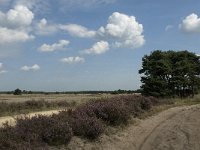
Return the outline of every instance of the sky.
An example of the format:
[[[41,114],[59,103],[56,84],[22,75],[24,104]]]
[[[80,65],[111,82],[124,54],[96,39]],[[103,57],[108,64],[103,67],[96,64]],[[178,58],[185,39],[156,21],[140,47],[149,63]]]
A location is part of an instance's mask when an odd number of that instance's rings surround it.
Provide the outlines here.
[[[138,72],[142,65],[142,57],[149,54],[154,50],[188,50],[200,55],[200,0],[97,0],[0,0],[0,91],[7,91],[19,88],[24,90],[45,91],[76,91],[99,90],[115,90],[119,89],[132,90],[138,89],[141,85],[140,80],[141,75]]]

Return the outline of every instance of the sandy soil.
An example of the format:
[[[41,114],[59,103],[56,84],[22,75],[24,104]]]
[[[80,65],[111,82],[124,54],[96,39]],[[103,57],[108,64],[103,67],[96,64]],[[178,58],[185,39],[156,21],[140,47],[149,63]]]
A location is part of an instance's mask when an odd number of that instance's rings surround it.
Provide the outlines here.
[[[81,139],[76,137],[72,139],[72,141],[69,145],[69,149],[78,150],[200,150],[200,104],[195,106],[188,106],[172,108],[168,110],[162,112],[156,115],[144,120],[140,120],[136,125],[131,125],[118,131],[113,130],[113,132],[117,132],[109,135],[103,135],[98,141],[94,142],[85,141]]]
[[[22,117],[25,115],[15,115],[17,116],[12,116],[0,117],[0,128],[3,124],[3,123],[7,122],[11,125],[15,125],[15,118],[18,117]],[[54,114],[58,113],[58,112],[62,110],[52,110],[50,111],[43,111],[37,112],[26,114],[26,115],[31,117],[36,115],[40,115],[39,114],[48,116]]]

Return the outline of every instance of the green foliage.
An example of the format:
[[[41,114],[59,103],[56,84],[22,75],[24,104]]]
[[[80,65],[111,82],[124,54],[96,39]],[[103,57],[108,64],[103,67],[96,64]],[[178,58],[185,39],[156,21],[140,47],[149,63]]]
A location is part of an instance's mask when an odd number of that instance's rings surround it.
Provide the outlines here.
[[[196,94],[200,88],[200,57],[199,57],[193,53],[186,51],[177,51],[179,52],[171,51],[165,51],[163,52],[159,50],[152,52],[149,56],[145,55],[142,60],[143,61],[141,70],[139,70],[139,73],[145,75],[141,78],[141,82],[144,84],[141,86],[143,95],[149,95],[157,97],[173,97],[177,96],[181,97],[194,96],[195,92]]]
[[[17,89],[12,93],[15,95],[21,95],[22,93],[23,92],[19,89]]]

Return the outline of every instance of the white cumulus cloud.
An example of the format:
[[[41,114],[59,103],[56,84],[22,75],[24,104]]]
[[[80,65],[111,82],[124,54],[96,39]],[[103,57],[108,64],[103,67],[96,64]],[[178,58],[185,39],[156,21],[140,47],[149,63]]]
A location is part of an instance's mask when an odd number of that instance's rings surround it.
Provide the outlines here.
[[[21,70],[26,71],[36,71],[40,69],[40,66],[36,64],[32,65],[34,66],[25,66],[21,67]]]
[[[15,9],[11,9],[7,12],[6,16],[6,19],[9,25],[10,24],[12,26],[16,27],[27,26],[31,24],[34,17],[34,15],[26,6],[20,5],[18,5],[13,8]]]
[[[57,50],[61,50],[65,49],[67,45],[69,45],[70,42],[66,40],[61,40],[59,41],[57,42],[59,43],[55,43],[51,45],[47,44],[43,44],[42,46],[38,48],[39,51],[44,52],[52,52]]]
[[[200,19],[197,14],[193,13],[187,16],[187,17],[183,19],[181,25],[180,23],[179,27],[183,32],[188,33],[200,33]]]
[[[70,64],[83,63],[85,62],[85,59],[83,57],[75,56],[77,57],[72,57],[62,58],[60,61],[64,63]]]
[[[34,36],[33,35],[29,35],[26,31],[21,30],[20,32],[20,30],[16,30],[10,29],[4,27],[0,27],[0,38],[1,36],[0,44],[10,43],[15,42],[24,42],[28,40],[34,39]]]
[[[83,53],[88,54],[100,54],[104,53],[109,50],[109,43],[105,41],[101,41],[96,43],[92,46],[92,47],[83,51]]]
[[[57,32],[58,30],[58,25],[54,24],[48,24],[47,20],[44,18],[40,20],[40,21],[36,26],[36,34],[41,35],[49,35]]]
[[[84,38],[90,38],[95,36],[96,34],[96,32],[91,30],[88,30],[87,28],[80,25],[74,24],[69,24],[67,25],[60,25],[60,29],[63,30],[67,31],[67,32],[73,36]]]
[[[115,47],[121,47],[138,48],[144,45],[145,41],[143,33],[143,25],[137,22],[136,18],[133,16],[128,16],[128,15],[117,12],[115,12],[109,17],[108,22],[108,23],[105,27],[101,26],[97,33],[101,38],[110,40]]]
[[[34,17],[34,15],[26,6],[20,5],[18,5],[11,9],[6,13],[4,13],[0,11],[0,38],[1,36],[0,44],[16,42],[24,42],[26,41],[34,38],[34,36],[29,34],[30,32],[30,26]]]

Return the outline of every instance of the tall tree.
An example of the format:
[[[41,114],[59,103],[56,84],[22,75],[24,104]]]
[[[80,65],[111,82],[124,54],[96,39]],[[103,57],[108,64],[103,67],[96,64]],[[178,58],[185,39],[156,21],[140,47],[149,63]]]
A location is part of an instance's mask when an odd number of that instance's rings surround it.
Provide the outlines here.
[[[176,96],[185,97],[192,95],[192,96],[196,93],[197,93],[200,87],[200,57],[199,57],[193,53],[186,51],[162,51],[158,50],[153,52],[149,55],[145,55],[142,60],[143,61],[141,70],[139,70],[139,73],[145,75],[141,77],[142,87],[141,85],[143,95],[150,95],[158,97],[172,97]]]

